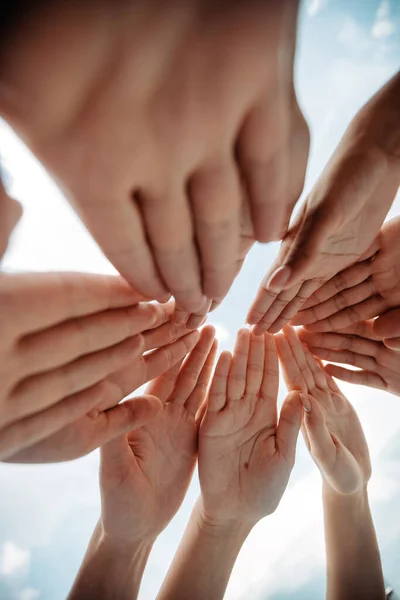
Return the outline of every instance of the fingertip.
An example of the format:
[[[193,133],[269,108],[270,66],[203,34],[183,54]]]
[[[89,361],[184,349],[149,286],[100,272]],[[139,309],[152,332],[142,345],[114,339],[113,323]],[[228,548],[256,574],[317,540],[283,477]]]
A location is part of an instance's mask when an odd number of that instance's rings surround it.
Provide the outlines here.
[[[288,282],[292,272],[291,268],[287,266],[281,266],[276,269],[271,275],[266,282],[264,280],[261,285],[267,290],[272,292],[278,294],[283,290]]]
[[[391,350],[400,351],[400,338],[387,338],[383,340],[384,345],[389,349]]]

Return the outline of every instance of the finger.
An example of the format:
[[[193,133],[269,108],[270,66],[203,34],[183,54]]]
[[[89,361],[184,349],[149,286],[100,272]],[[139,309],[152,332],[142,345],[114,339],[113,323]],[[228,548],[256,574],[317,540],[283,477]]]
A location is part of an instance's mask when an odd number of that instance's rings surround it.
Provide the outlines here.
[[[246,372],[250,343],[250,332],[246,329],[240,329],[238,332],[232,358],[231,368],[229,374],[227,389],[228,403],[240,400],[244,395],[246,383]]]
[[[395,338],[400,337],[400,307],[397,307],[381,314],[374,322],[373,327],[373,333],[382,338]]]
[[[359,304],[367,299],[375,296],[376,292],[373,284],[372,279],[368,279],[360,284],[339,293],[324,302],[309,309],[301,311],[293,320],[293,325],[304,325],[325,319],[347,308]]]
[[[319,283],[315,280],[308,280],[302,284],[297,294],[286,306],[269,329],[270,333],[277,333],[288,323],[292,320],[302,307],[309,296],[318,287]]]
[[[148,238],[160,273],[167,289],[171,291],[179,305],[190,312],[200,309],[205,299],[202,292],[200,269],[196,248],[194,244],[192,220],[185,191],[180,183],[171,182],[164,185],[162,189],[152,189],[153,185],[149,184],[146,189],[140,191],[137,197],[146,227]]]
[[[321,390],[327,390],[327,378],[325,372],[321,363],[315,359],[308,348],[303,346],[304,354],[309,368],[312,374],[316,387]]]
[[[296,362],[304,380],[307,387],[308,391],[311,391],[316,385],[313,374],[310,369],[305,355],[305,349],[303,345],[299,339],[294,329],[290,326],[286,326],[283,330],[283,333],[289,344],[291,348],[293,356]]]
[[[297,198],[293,199],[290,195],[288,175],[290,171],[289,160],[290,121],[287,114],[288,110],[285,99],[274,100],[272,109],[270,98],[264,95],[258,104],[252,109],[239,132],[237,148],[240,167],[246,186],[251,212],[255,237],[259,242],[267,242],[280,240],[283,236],[287,222]]]
[[[1,314],[7,309],[8,320],[25,334],[33,333],[65,321],[112,309],[131,306],[145,299],[142,295],[135,291],[120,277],[79,273],[30,273],[3,275],[0,297]],[[51,302],[47,301],[51,297]]]
[[[265,345],[264,336],[260,336],[250,335],[250,345],[246,373],[245,396],[258,396],[259,394],[263,376],[264,364]]]
[[[230,162],[214,166],[204,167],[192,176],[189,186],[195,223],[196,236],[200,253],[203,277],[203,288],[205,295],[209,298],[222,297],[226,295],[234,279],[236,272],[236,261],[239,249],[239,234],[242,193],[235,165]]]
[[[142,335],[144,340],[144,350],[145,352],[171,344],[189,333],[185,325],[181,325],[171,322],[167,322],[155,329],[151,329],[147,331],[144,331]]]
[[[198,341],[200,334],[198,331],[193,331],[173,343],[160,348],[144,356],[119,370],[108,377],[107,380],[110,386],[115,390],[114,394],[109,394],[108,405],[100,408],[104,409],[112,407],[123,398],[132,393],[140,386],[149,381],[154,379],[170,369],[187,355],[191,351]]]
[[[348,334],[357,336],[363,338],[369,339],[369,340],[382,342],[382,338],[374,333],[374,319],[359,322],[352,325],[339,331],[340,334]]]
[[[346,350],[334,350],[315,347],[311,347],[311,351],[322,360],[346,364],[362,369],[376,372],[379,367],[378,366],[374,358]]]
[[[344,335],[337,333],[314,333],[303,330],[298,336],[311,348],[319,348],[329,350],[347,350],[357,354],[361,354],[376,358],[378,355],[382,346],[382,342],[377,342],[356,336],[352,335]]]
[[[304,417],[304,425],[310,445],[310,452],[314,460],[321,471],[329,473],[335,462],[337,449],[330,432],[326,424],[325,414],[317,401],[310,395],[300,396],[305,410]]]
[[[206,361],[214,341],[215,337],[215,329],[211,326],[206,326],[201,332],[200,337],[198,342],[186,359],[181,369],[177,379],[175,387],[168,401],[174,404],[183,405],[194,390],[199,376]]]
[[[340,311],[330,317],[306,326],[307,330],[315,332],[334,331],[343,329],[357,322],[369,319],[378,315],[387,308],[386,301],[379,297],[375,296],[358,304]]]
[[[230,371],[232,356],[229,351],[223,351],[218,360],[209,390],[207,402],[207,412],[219,412],[226,406],[228,377]]]
[[[329,280],[317,290],[313,294],[304,305],[303,309],[305,310],[317,305],[321,304],[344,290],[355,287],[359,284],[367,280],[371,275],[371,262],[367,259],[366,261],[358,262],[337,274]]]
[[[94,385],[133,360],[143,352],[143,340],[139,335],[114,346],[79,359],[67,365],[51,371],[31,377],[22,382],[13,392],[10,397],[8,414],[9,422],[25,417],[45,409],[65,398],[73,395]]]
[[[196,313],[191,314],[188,319],[186,323],[187,329],[196,329],[200,327],[207,319],[207,315],[210,309],[212,301],[208,299],[207,301],[201,310]]]
[[[184,308],[178,305],[176,305],[174,313],[172,317],[172,319],[174,323],[184,325],[187,321],[191,313],[189,312]]]
[[[375,388],[384,390],[388,389],[383,379],[377,373],[366,371],[353,371],[339,366],[328,364],[325,369],[329,375],[346,382]]]
[[[276,443],[280,453],[288,463],[293,465],[295,458],[297,441],[302,421],[302,404],[301,404],[298,392],[290,392],[287,396],[283,403],[280,414],[278,427],[276,433]]]
[[[277,400],[279,385],[279,366],[274,337],[265,333],[264,338],[264,361],[263,376],[260,389],[260,398],[267,403],[269,409],[265,415],[267,423],[276,425],[277,421]]]
[[[278,295],[279,294],[269,289],[269,282],[272,274],[275,273],[277,267],[283,259],[283,255],[282,244],[281,249],[277,258],[262,280],[255,299],[250,307],[246,320],[247,324],[255,324],[259,323],[263,316],[269,309]]]
[[[299,390],[306,393],[308,391],[307,386],[294,356],[290,345],[286,338],[282,333],[275,336],[275,341],[277,348],[280,361],[282,366],[284,379],[287,387],[289,391]]]
[[[282,292],[277,296],[269,309],[253,329],[255,334],[265,328],[271,333],[276,332],[272,326],[276,320],[285,309],[286,307],[296,296],[300,290],[301,285],[299,285]]]
[[[202,369],[197,379],[196,384],[194,389],[188,398],[185,404],[186,409],[189,414],[196,416],[200,408],[205,402],[208,388],[213,370],[218,344],[214,338],[212,345]],[[199,415],[200,422],[205,413],[205,408],[204,406],[203,416]]]
[[[150,304],[139,304],[131,307],[116,309],[68,321],[52,328],[23,338],[18,344],[19,365],[21,377],[45,372],[67,364],[81,357],[113,346],[141,332],[151,326],[156,317],[156,308]]]
[[[170,395],[173,391],[184,359],[182,358],[180,361],[167,371],[164,373],[162,373],[148,384],[145,391],[146,395],[151,395],[156,397],[160,399],[163,403],[166,402]]]

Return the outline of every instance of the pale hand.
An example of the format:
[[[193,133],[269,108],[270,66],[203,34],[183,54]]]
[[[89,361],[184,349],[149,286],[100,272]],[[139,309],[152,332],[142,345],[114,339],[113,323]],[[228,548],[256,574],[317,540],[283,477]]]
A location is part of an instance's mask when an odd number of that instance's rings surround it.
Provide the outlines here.
[[[400,92],[400,72],[363,106],[351,123],[340,143],[305,202],[293,225],[284,239],[277,259],[263,281],[247,317],[249,323],[255,325],[254,331],[259,334],[264,331],[277,332],[296,315],[309,297],[329,279],[358,260],[372,256],[376,250],[374,241],[393,202],[400,183],[400,112],[398,108],[398,99]]]
[[[311,331],[333,331],[342,329],[354,323],[375,317],[384,313],[389,309],[400,305],[400,217],[395,217],[384,224],[377,238],[374,248],[375,253],[372,259],[362,261],[339,273],[325,284],[313,294],[292,322],[296,325],[303,325]],[[393,330],[390,337],[395,337],[397,331]]]
[[[100,480],[102,501],[102,527],[106,535],[114,540],[130,542],[136,539],[155,539],[173,517],[184,498],[192,476],[197,457],[198,422],[195,417],[204,400],[216,353],[213,328],[207,327],[202,330],[199,341],[182,366],[177,365],[151,382],[145,391],[162,402],[162,408],[154,419],[145,426],[114,440],[101,448]]]
[[[252,336],[248,330],[241,330],[238,334],[233,357],[227,352],[221,353],[210,388],[207,404],[207,411],[201,424],[199,439],[199,473],[201,489],[202,518],[212,525],[243,525],[251,528],[261,518],[275,511],[286,488],[294,462],[296,443],[301,422],[301,404],[297,394],[288,395],[278,416],[277,401],[279,376],[277,356],[273,337],[267,335],[259,337]]]
[[[192,313],[200,309],[207,298],[223,298],[235,277],[240,231],[240,212],[244,186],[248,195],[257,241],[280,240],[286,231],[292,210],[302,190],[309,148],[309,131],[297,102],[293,80],[298,0],[266,2],[243,0],[234,3],[186,0],[164,0],[87,3],[58,1],[44,4],[30,13],[4,45],[1,68],[0,113],[8,120],[62,186],[88,228],[118,271],[140,292],[162,302],[171,292],[183,308]]]
[[[305,410],[302,430],[306,444],[316,464],[320,470],[325,483],[334,491],[346,495],[353,494],[364,489],[371,475],[371,466],[368,448],[360,422],[352,405],[342,393],[334,381],[301,342],[294,329],[288,326],[277,338],[277,346],[286,384],[289,390],[299,390]]]
[[[299,331],[299,337],[309,348],[314,355],[325,361],[350,365],[357,368],[357,370],[351,370],[332,364],[325,365],[325,371],[335,378],[351,383],[368,386],[374,388],[381,389],[400,396],[400,353],[387,347],[383,342],[374,332],[373,321],[363,321],[340,331],[320,333],[303,330]]]
[[[24,438],[23,449],[7,457],[7,462],[25,462],[30,463],[67,461],[83,456],[103,444],[118,436],[130,431],[153,418],[160,408],[159,402],[150,397],[133,399],[120,403],[123,399],[134,392],[137,388],[167,371],[180,361],[193,349],[199,338],[199,331],[188,332],[183,326],[174,324],[169,320],[174,307],[168,305],[157,307],[157,315],[151,329],[142,333],[144,345],[140,355],[90,389],[88,393],[90,402],[79,403],[82,397],[78,396],[76,411],[71,413],[70,404],[64,402],[33,422],[31,437]],[[42,440],[29,444],[31,439]]]

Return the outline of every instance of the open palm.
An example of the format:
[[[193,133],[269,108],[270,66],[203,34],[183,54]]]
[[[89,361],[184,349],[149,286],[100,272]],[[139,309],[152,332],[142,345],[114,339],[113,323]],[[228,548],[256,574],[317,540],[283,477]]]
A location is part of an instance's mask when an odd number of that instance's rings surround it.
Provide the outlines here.
[[[102,499],[102,518],[104,530],[115,538],[121,539],[155,537],[163,530],[178,509],[187,491],[197,458],[197,433],[196,414],[205,396],[205,391],[211,372],[216,350],[213,327],[208,327],[203,330],[199,341],[182,366],[178,365],[149,384],[146,393],[160,399],[163,404],[162,409],[149,424],[116,439],[102,447],[100,476]]]
[[[355,410],[330,376],[324,372],[323,367],[313,357],[311,353],[301,342],[294,329],[286,326],[283,334],[277,336],[277,345],[286,383],[290,390],[301,390],[305,411],[302,430],[306,444],[324,479],[335,491],[344,494],[351,494],[361,489],[368,481],[371,475],[371,467],[368,448],[361,425]]]
[[[217,365],[208,398],[207,411],[201,425],[199,440],[199,471],[204,515],[213,522],[223,523],[234,521],[253,524],[276,509],[287,485],[294,462],[296,442],[301,422],[301,406],[297,393],[285,400],[278,423],[277,400],[279,375],[277,357],[273,338],[267,335],[259,337],[253,336],[246,330],[240,330],[238,336],[233,356],[228,353],[222,353]]]

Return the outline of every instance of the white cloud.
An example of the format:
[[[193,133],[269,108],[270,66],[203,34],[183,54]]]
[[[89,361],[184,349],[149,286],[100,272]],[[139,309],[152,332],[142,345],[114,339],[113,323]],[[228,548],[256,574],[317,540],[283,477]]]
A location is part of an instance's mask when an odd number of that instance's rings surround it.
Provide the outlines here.
[[[377,39],[384,39],[388,37],[393,34],[395,30],[395,26],[393,22],[390,17],[390,5],[388,0],[381,0],[379,7],[378,7],[374,24],[373,24],[371,32],[373,37]]]
[[[306,6],[307,13],[312,17],[319,13],[321,10],[325,5],[327,0],[308,0]]]
[[[25,573],[29,570],[30,562],[30,550],[21,548],[11,541],[8,542],[4,543],[2,553],[0,559],[0,574],[7,576],[11,576],[17,574]]]
[[[39,599],[41,594],[39,590],[32,588],[28,587],[23,589],[20,593],[18,597],[18,600],[35,600]]]

